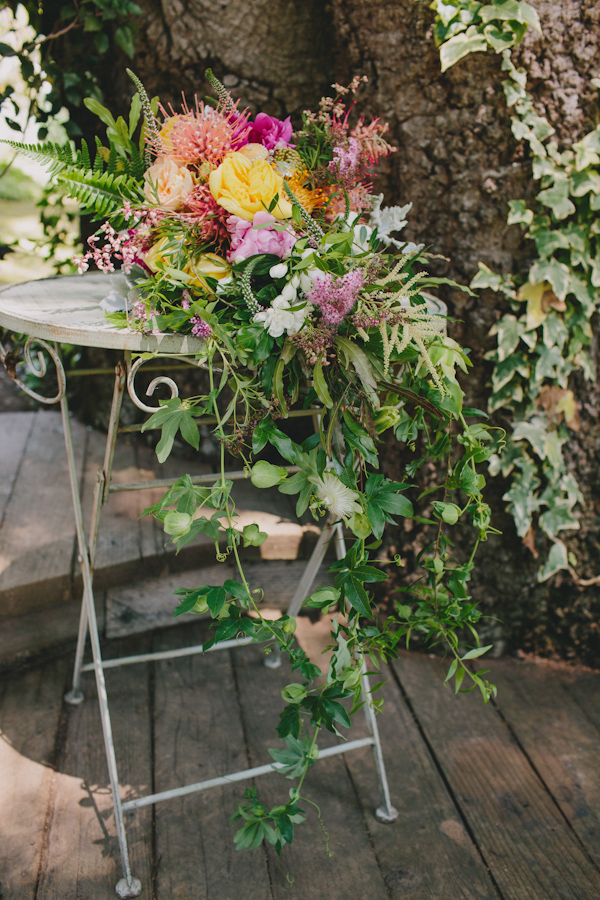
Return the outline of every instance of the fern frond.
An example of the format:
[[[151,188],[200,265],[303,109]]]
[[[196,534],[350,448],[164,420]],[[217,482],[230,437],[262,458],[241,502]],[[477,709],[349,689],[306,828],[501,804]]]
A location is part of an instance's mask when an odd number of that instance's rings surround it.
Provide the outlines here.
[[[107,166],[107,174],[114,175],[117,171],[119,160],[119,156],[115,147],[111,143],[110,152],[108,157]]]
[[[104,170],[104,160],[102,154],[103,146],[98,136],[95,136],[96,150],[96,154],[94,162],[93,171],[96,174],[101,174]]]
[[[133,145],[128,162],[128,174],[133,178],[140,182],[143,178],[146,167],[145,162],[138,148]]]
[[[233,109],[234,105],[230,93],[214,74],[211,68],[205,69],[205,77],[218,96],[220,105],[224,113],[228,113]]]
[[[68,166],[75,166],[79,165],[78,153],[74,152],[71,144],[60,145],[49,141],[42,144],[26,144],[10,140],[4,140],[0,143],[5,143],[14,150],[49,168],[50,175],[56,174]]]
[[[128,176],[123,174],[98,173],[73,169],[59,174],[58,178],[59,184],[67,190],[70,196],[79,202],[85,213],[92,213],[95,219],[104,219],[118,214],[122,208],[125,200],[135,203],[142,203],[142,195],[138,184]]]
[[[81,144],[81,148],[77,152],[77,166],[80,168],[84,168],[90,170],[92,169],[92,165],[88,148],[86,141],[82,138]]]

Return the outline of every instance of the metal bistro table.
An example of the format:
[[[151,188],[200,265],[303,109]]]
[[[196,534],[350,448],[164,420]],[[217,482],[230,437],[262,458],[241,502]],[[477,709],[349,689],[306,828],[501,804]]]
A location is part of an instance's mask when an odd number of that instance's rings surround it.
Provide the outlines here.
[[[282,764],[270,763],[175,789],[159,792],[124,802],[120,798],[119,782],[104,673],[104,669],[136,663],[203,653],[202,644],[176,650],[106,660],[102,658],[93,594],[93,573],[102,507],[114,490],[136,490],[157,485],[151,481],[112,486],[111,476],[121,408],[125,387],[135,405],[149,414],[158,408],[147,405],[135,393],[135,377],[140,367],[153,357],[133,355],[146,354],[199,366],[204,344],[197,338],[172,334],[148,335],[112,327],[105,317],[99,302],[111,291],[111,276],[91,272],[83,276],[65,276],[13,285],[0,290],[0,327],[28,336],[23,348],[23,361],[33,374],[43,378],[47,370],[46,353],[55,367],[58,386],[55,396],[44,398],[22,383],[16,375],[14,361],[8,366],[9,373],[24,391],[39,402],[50,404],[60,403],[79,553],[84,585],[72,688],[64,697],[69,704],[79,704],[85,699],[80,689],[81,674],[92,670],[95,675],[123,874],[115,889],[119,898],[133,898],[140,894],[143,885],[131,873],[123,812],[171,798],[247,779],[276,770]],[[103,465],[97,473],[89,534],[85,533],[66,393],[66,377],[58,347],[60,343],[123,350],[123,360],[116,367],[113,397]],[[399,814],[391,802],[375,715],[367,699],[364,708],[369,736],[321,750],[320,758],[347,752],[368,745],[372,747],[381,803],[375,813],[380,822],[394,822]],[[288,610],[289,615],[298,615],[332,539],[339,559],[346,554],[340,525],[328,522],[323,529]],[[178,393],[177,386],[170,376],[160,375],[149,384],[146,394],[150,397],[159,383],[168,385],[174,398]],[[210,650],[226,649],[249,643],[249,638],[241,637],[215,644]],[[84,650],[89,632],[93,662],[83,665]],[[216,474],[192,477],[194,483],[216,481]],[[363,662],[363,692],[366,700],[369,692],[368,676]],[[264,661],[272,666],[280,664],[277,655],[273,654]],[[243,471],[227,473],[230,480],[246,477]],[[7,366],[6,352],[0,343],[0,359]],[[168,487],[177,479],[165,479],[157,484]]]

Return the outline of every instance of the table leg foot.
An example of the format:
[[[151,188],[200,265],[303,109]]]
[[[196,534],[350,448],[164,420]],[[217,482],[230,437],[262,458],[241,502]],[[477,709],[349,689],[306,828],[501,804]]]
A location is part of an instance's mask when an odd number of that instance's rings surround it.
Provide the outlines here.
[[[84,694],[79,690],[71,690],[64,695],[64,701],[72,705],[80,705],[84,700]]]
[[[390,824],[398,820],[399,814],[398,810],[392,806],[388,807],[384,805],[380,805],[375,811],[375,816],[378,821],[383,824]]]
[[[281,654],[277,649],[265,657],[263,664],[267,667],[273,669],[279,668],[282,665]]]
[[[139,879],[131,877],[129,881],[125,878],[120,879],[115,888],[115,892],[121,900],[126,900],[139,896],[142,890],[142,885]]]

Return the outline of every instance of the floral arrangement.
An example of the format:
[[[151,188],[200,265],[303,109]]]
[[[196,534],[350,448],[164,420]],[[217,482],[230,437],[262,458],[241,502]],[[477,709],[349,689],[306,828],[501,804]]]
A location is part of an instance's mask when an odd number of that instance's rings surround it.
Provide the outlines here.
[[[320,728],[339,733],[365,701],[378,710],[381,703],[360,689],[364,660],[375,670],[417,632],[431,645],[443,645],[450,658],[448,673],[458,692],[478,687],[487,701],[495,689],[469,663],[483,654],[475,628],[482,614],[467,592],[476,547],[493,530],[477,464],[488,459],[502,441],[476,419],[486,414],[465,408],[455,368],[468,372],[468,352],[450,338],[426,291],[442,282],[423,271],[429,257],[424,248],[392,236],[403,229],[411,205],[383,207],[383,195],[373,195],[370,177],[376,162],[394,151],[386,140],[387,125],[356,116],[354,96],[362,80],[359,76],[303,116],[301,125],[241,109],[210,71],[206,74],[218,97],[214,102],[196,100],[177,112],[148,97],[138,78],[128,122],[114,116],[94,99],[86,102],[107,126],[107,147],[99,139],[93,164],[87,147],[18,147],[49,162],[61,185],[104,222],[77,263],[82,272],[92,263],[105,273],[119,265],[130,273],[131,289],[120,308],[106,313],[114,324],[148,333],[175,332],[195,335],[205,343],[201,359],[208,371],[209,391],[201,397],[165,401],[144,427],[162,429],[156,453],[161,461],[168,457],[177,434],[198,449],[198,421],[211,416],[221,447],[221,472],[212,487],[197,486],[185,475],[150,510],[178,549],[203,532],[214,541],[218,560],[233,557],[239,576],[220,584],[180,590],[176,614],[210,612],[215,624],[211,644],[241,635],[287,654],[299,680],[282,691],[285,705],[277,731],[286,748],[270,751],[286,776],[297,781],[285,803],[267,810],[251,790],[235,814],[237,847],[250,849],[268,840],[280,852],[303,817],[301,790],[307,770],[317,757]],[[247,583],[240,548],[259,545],[268,537],[254,524],[239,527],[225,465],[226,451],[240,456],[254,485],[297,496],[296,514],[343,525],[353,537],[345,558],[332,565],[336,587],[317,587],[303,606],[333,613],[332,656],[326,679],[294,641],[295,620],[287,615],[273,622],[261,616],[261,590]],[[393,613],[379,618],[368,585],[388,580],[390,567],[403,565],[400,554],[390,561],[382,545],[385,525],[415,515],[410,495],[417,472],[426,463],[438,463],[445,476],[424,493],[431,539],[418,558],[421,571],[402,586]],[[391,481],[380,472],[379,449],[386,438],[406,445],[406,482]],[[292,406],[318,413],[318,430],[299,445],[284,430]],[[453,558],[450,528],[473,527],[473,552],[468,560]],[[269,443],[288,466],[256,458]]]

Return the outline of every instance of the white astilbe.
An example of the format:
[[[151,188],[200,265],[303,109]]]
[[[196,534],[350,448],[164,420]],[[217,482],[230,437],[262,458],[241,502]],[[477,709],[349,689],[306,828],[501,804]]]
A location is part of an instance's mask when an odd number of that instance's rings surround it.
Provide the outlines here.
[[[319,502],[324,507],[335,517],[347,520],[356,514],[362,513],[362,508],[358,502],[358,494],[343,484],[337,476],[331,473],[325,473],[322,477],[314,481]]]

